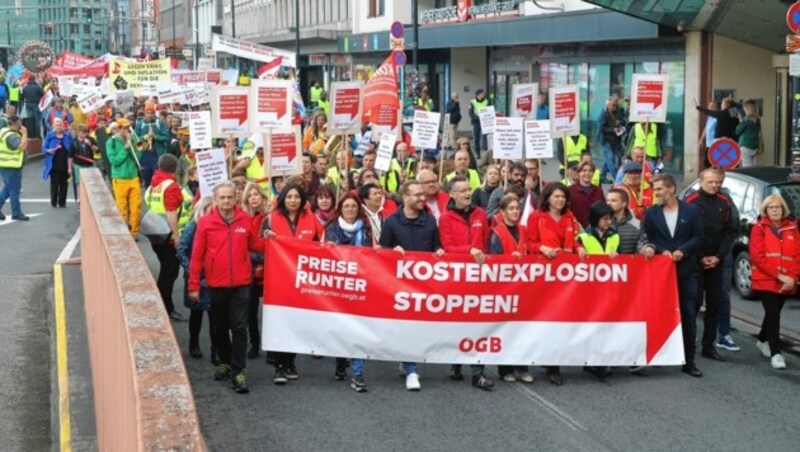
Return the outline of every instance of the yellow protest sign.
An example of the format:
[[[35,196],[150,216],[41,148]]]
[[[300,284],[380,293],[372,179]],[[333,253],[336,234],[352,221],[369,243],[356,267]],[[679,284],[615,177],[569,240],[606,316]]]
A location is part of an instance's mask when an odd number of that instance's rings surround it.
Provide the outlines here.
[[[109,77],[111,90],[116,91],[133,90],[138,96],[142,89],[160,82],[169,82],[171,79],[171,67],[169,58],[141,62],[116,58],[112,58],[109,63]]]

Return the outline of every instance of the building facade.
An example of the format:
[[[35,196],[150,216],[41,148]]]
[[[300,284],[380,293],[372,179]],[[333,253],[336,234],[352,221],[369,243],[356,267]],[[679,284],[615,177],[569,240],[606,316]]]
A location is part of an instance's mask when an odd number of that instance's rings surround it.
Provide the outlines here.
[[[0,46],[6,49],[12,53],[22,45],[29,41],[39,39],[40,35],[38,1],[22,2],[18,0],[0,0],[0,35]]]
[[[108,0],[39,0],[38,13],[38,19],[39,35],[57,52],[67,50],[89,56],[96,57],[108,52],[109,13]]]
[[[132,56],[139,56],[145,54],[154,54],[159,52],[159,31],[158,27],[159,15],[158,1],[154,0],[130,0],[129,7],[129,13],[127,21],[129,25],[130,51]]]

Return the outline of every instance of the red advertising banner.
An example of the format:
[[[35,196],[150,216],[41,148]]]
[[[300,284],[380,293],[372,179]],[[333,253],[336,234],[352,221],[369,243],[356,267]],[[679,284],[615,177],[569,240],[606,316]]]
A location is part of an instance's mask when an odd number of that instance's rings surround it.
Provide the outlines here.
[[[94,59],[74,52],[64,51],[60,57],[55,60],[54,64],[50,67],[49,72],[51,76],[61,76],[78,75],[84,77],[101,77],[106,75],[108,71],[108,63],[105,57]]]
[[[591,256],[582,260],[571,254],[549,260],[543,257],[490,256],[484,265],[477,264],[467,255],[446,255],[440,259],[431,253],[408,253],[404,256],[389,250],[322,245],[286,238],[267,240],[263,346],[269,350],[376,359],[455,363],[565,365],[676,365],[684,362],[675,265],[662,255],[646,262],[642,256],[620,255],[613,259],[603,256]],[[463,345],[480,341],[495,341],[495,350],[481,350]]]

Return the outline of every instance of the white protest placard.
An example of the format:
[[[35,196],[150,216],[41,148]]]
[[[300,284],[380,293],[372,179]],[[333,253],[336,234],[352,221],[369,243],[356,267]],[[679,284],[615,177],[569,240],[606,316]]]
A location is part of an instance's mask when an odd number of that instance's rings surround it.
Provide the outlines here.
[[[553,142],[551,137],[549,120],[524,120],[525,146],[525,158],[530,158],[545,159],[554,157]]]
[[[70,97],[76,95],[74,87],[75,83],[72,76],[59,76],[58,78],[57,76],[59,91],[62,96]]]
[[[667,74],[633,74],[629,115],[629,122],[653,122],[662,123],[666,121],[668,91],[669,83]]]
[[[224,86],[217,86],[212,90],[211,103],[213,134],[216,136],[228,137],[229,136],[241,137],[250,135],[250,122],[248,106],[248,99],[250,92],[250,87]]]
[[[200,71],[208,70],[213,68],[213,58],[209,57],[202,57],[198,58],[197,70]]]
[[[450,143],[450,138],[448,130],[450,123],[450,113],[445,113],[443,121],[443,131],[441,145],[442,149],[446,149],[455,145],[455,143]]]
[[[54,98],[54,95],[52,90],[48,89],[40,100],[39,105],[39,109],[43,112],[46,108],[50,106],[50,104]]]
[[[284,176],[301,173],[302,169],[300,163],[301,159],[298,150],[301,149],[301,132],[299,124],[287,129],[278,129],[267,134],[268,144],[267,152],[270,157],[270,175],[276,175],[280,174]],[[265,172],[267,167],[265,164]]]
[[[493,134],[493,155],[495,159],[506,159],[517,160],[523,158],[523,118],[519,117],[499,117],[495,119],[495,126]]]
[[[355,132],[360,130],[361,124],[363,85],[359,80],[355,82],[335,82],[331,83],[330,108],[331,115],[328,119],[328,130],[338,132]]]
[[[496,114],[494,106],[488,106],[479,112],[479,116],[481,128],[481,133],[485,135],[493,133]]]
[[[103,96],[109,95],[111,92],[109,79],[107,77],[103,77],[100,82],[99,86],[100,92]]]
[[[380,139],[375,163],[375,168],[380,171],[385,172],[389,171],[396,141],[396,134],[388,132],[383,132]]]
[[[251,120],[251,127],[253,132],[266,132],[270,129],[285,128],[290,128],[292,119],[292,80],[261,80],[253,79],[251,83],[252,91],[249,104]]]
[[[517,84],[512,86],[512,101],[511,116],[529,119],[535,119],[537,106],[539,88],[537,83],[531,83],[527,84]]]
[[[103,105],[103,95],[97,90],[93,90],[90,92],[81,94],[77,99],[77,103],[81,110],[85,113],[89,113],[99,108]]]
[[[211,120],[211,111],[200,111],[198,112],[192,112],[194,117],[187,122],[190,129],[190,142],[193,149],[207,149],[212,147]]]
[[[190,100],[189,104],[194,107],[209,103],[210,99],[209,91],[203,87],[199,89],[195,89],[195,94]]]
[[[552,138],[560,138],[566,135],[580,134],[580,115],[578,114],[579,98],[579,88],[576,84],[557,88],[551,87],[549,92],[550,96],[550,129]]]
[[[115,94],[115,105],[118,109],[122,111],[126,111],[130,110],[133,106],[135,98],[134,90],[126,90],[124,91],[117,91]]]
[[[213,188],[218,184],[224,181],[228,180],[227,167],[225,156],[225,149],[221,148],[215,148],[195,153],[200,192],[201,197],[209,197],[213,196]]]
[[[441,113],[434,112],[430,112],[423,110],[415,110],[412,131],[412,146],[418,149],[437,149],[438,134]]]
[[[171,82],[167,82],[165,83],[160,83],[158,86],[158,100],[160,104],[172,104],[177,102],[179,103],[183,98],[182,94],[183,88],[176,84]]]

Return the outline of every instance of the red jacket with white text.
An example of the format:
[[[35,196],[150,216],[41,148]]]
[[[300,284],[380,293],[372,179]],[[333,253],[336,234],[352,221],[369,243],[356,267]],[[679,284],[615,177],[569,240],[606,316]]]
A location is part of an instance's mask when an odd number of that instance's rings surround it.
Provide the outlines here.
[[[480,207],[470,206],[468,220],[455,209],[455,204],[452,199],[447,205],[447,210],[443,212],[439,220],[440,244],[446,253],[459,253],[468,254],[472,248],[476,248],[486,253],[488,249],[489,228],[486,213]]]

